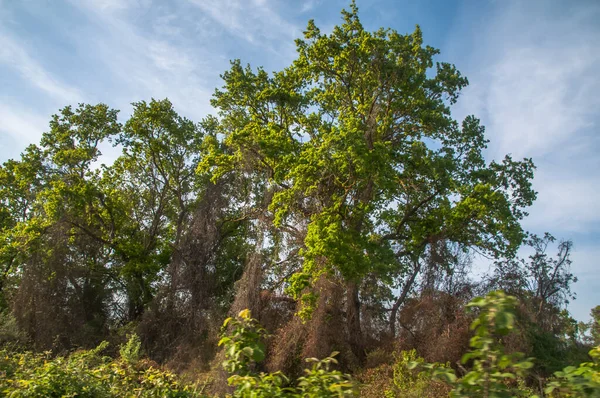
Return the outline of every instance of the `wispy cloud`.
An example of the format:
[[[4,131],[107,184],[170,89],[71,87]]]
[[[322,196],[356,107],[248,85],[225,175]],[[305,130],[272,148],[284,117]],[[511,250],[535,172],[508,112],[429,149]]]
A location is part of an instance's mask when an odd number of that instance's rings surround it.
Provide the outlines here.
[[[164,14],[158,22],[158,28],[148,34],[136,22],[136,15],[147,11],[151,5],[147,2],[130,3],[128,7],[107,7],[104,0],[73,1],[74,6],[79,7],[94,25],[95,32],[89,39],[99,53],[98,58],[106,65],[113,79],[118,79],[122,85],[120,92],[115,95],[128,102],[144,99],[169,97],[181,111],[188,116],[198,119],[206,115],[210,111],[209,100],[212,90],[203,74],[212,73],[215,77],[219,75],[214,69],[214,57],[203,49],[175,43],[181,33],[176,27],[178,20],[176,16],[166,17]],[[116,106],[124,106],[120,103]]]
[[[213,112],[209,100],[220,80],[219,75],[229,67],[229,59],[240,57],[252,63],[257,48],[261,51],[259,66],[272,61],[285,63],[291,58],[296,27],[281,16],[280,10],[267,0],[237,1],[191,1],[168,3],[153,0],[134,0],[125,2],[113,0],[68,0],[56,4],[60,10],[46,18],[43,9],[28,3],[3,5],[0,20],[4,25],[0,30],[0,65],[22,80],[25,87],[31,87],[27,94],[16,96],[13,91],[9,104],[1,103],[5,124],[0,130],[2,141],[16,142],[20,152],[27,143],[36,141],[26,137],[39,137],[51,113],[66,105],[81,102],[103,102],[122,110],[122,116],[127,117],[132,101],[169,97],[182,114],[196,121]],[[70,59],[47,59],[50,52],[40,52],[35,49],[55,47]],[[45,36],[34,29],[23,31],[24,24],[38,25],[43,20]],[[68,16],[75,21],[66,30],[63,17]],[[20,137],[17,131],[28,132]],[[3,159],[9,156],[2,152]],[[26,97],[33,95],[35,100]]]
[[[543,156],[566,144],[580,144],[579,140],[569,142],[575,133],[581,139],[581,130],[597,126],[597,116],[593,110],[598,108],[600,100],[597,94],[600,87],[597,71],[600,66],[600,30],[595,22],[600,18],[600,7],[568,9],[564,2],[561,10],[557,12],[558,2],[512,2],[502,2],[492,21],[486,20],[487,27],[480,34],[480,38],[471,54],[471,61],[468,65],[469,77],[476,83],[465,92],[463,105],[485,115],[485,120],[493,136],[494,155],[510,152],[517,156]]]
[[[46,94],[65,103],[75,103],[82,99],[82,94],[79,90],[64,83],[46,71],[25,49],[25,45],[7,35],[0,32],[0,63],[1,63],[11,68],[21,76],[25,82],[36,87],[41,90]]]
[[[527,1],[496,2],[494,9],[471,28],[449,38],[449,48],[453,51],[461,70],[466,73],[472,84],[464,93],[456,112],[459,116],[471,113],[481,117],[491,140],[488,156],[497,159],[510,152],[515,158],[532,157],[537,167],[534,187],[538,192],[538,198],[524,224],[525,228],[537,233],[548,231],[560,238],[579,237],[588,242],[600,233],[600,205],[597,200],[600,195],[600,158],[596,155],[600,149],[600,115],[597,111],[600,107],[600,79],[596,76],[600,66],[600,4],[591,2]],[[589,311],[590,300],[600,301],[600,295],[587,284],[580,283],[575,286],[580,298],[572,307],[579,317]],[[575,240],[576,250],[573,266],[575,273],[587,273],[596,266],[596,258],[589,247],[581,248]],[[468,21],[478,21],[470,14],[466,14],[456,22],[456,26],[469,26]]]
[[[199,8],[231,34],[246,41],[251,44],[267,48],[274,51],[279,51],[282,47],[286,52],[293,48],[293,40],[302,31],[299,27],[283,18],[275,10],[275,4],[268,0],[188,0]]]
[[[37,143],[42,132],[47,130],[48,120],[37,112],[23,107],[17,104],[12,103],[4,98],[0,98],[0,133],[0,159],[17,158],[19,152],[26,146],[33,143]]]
[[[570,169],[568,173],[560,173],[559,169],[565,167],[560,165],[551,166],[539,161],[538,171],[534,180],[534,186],[538,191],[538,199],[530,211],[530,215],[524,222],[525,227],[536,232],[548,231],[568,237],[574,234],[597,236],[600,230],[600,203],[598,199],[600,192],[600,177],[595,175],[598,165],[592,170],[584,170],[577,167]]]
[[[488,85],[485,91],[488,122],[494,130],[496,147],[499,152],[511,152],[519,156],[542,156],[555,150],[558,146],[569,145],[571,138],[585,128],[594,127],[594,116],[588,113],[590,108],[598,105],[597,94],[600,84],[596,75],[600,62],[600,54],[590,44],[573,46],[568,37],[560,48],[517,48],[508,50],[498,63],[490,68],[487,75]]]
[[[459,113],[472,113],[481,116],[491,138],[489,157],[498,158],[509,152],[515,157],[533,157],[538,169],[534,187],[539,191],[539,200],[525,224],[537,229],[565,229],[600,228],[600,211],[590,198],[600,193],[599,180],[596,170],[600,165],[596,153],[600,146],[600,116],[596,113],[600,106],[600,79],[596,78],[600,66],[600,29],[595,22],[600,18],[600,7],[584,8],[572,8],[553,2],[503,2],[483,29],[467,64],[467,73],[473,84],[465,92],[460,104]]]
[[[304,1],[300,10],[301,13],[304,13],[313,10],[319,3],[320,5],[321,0],[307,0],[305,1]]]

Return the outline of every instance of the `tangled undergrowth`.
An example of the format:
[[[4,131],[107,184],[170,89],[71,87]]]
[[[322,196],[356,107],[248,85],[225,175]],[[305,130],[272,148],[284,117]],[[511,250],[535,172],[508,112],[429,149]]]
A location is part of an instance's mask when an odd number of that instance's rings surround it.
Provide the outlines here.
[[[555,377],[548,381],[542,393],[526,385],[528,373],[534,362],[534,358],[524,359],[520,353],[510,354],[504,352],[502,337],[513,331],[515,299],[500,292],[493,292],[484,297],[473,300],[470,305],[479,314],[471,326],[475,333],[471,341],[471,350],[463,358],[461,367],[465,372],[458,374],[447,364],[427,364],[414,350],[395,353],[392,363],[385,363],[357,374],[355,378],[336,369],[335,352],[323,359],[309,358],[303,376],[293,380],[280,372],[267,373],[259,371],[266,352],[265,340],[266,332],[251,315],[250,310],[243,310],[236,317],[228,318],[223,324],[223,336],[219,343],[224,353],[223,369],[228,373],[229,397],[252,398],[282,397],[289,398],[349,397],[353,396],[393,398],[398,397],[600,397],[600,347],[594,348],[589,354],[592,360],[577,367],[569,367],[555,373]],[[68,356],[52,357],[51,353],[16,352],[7,348],[0,351],[0,394],[9,397],[215,397],[210,388],[210,381],[190,383],[141,356],[141,342],[137,335],[131,335],[127,343],[121,346],[116,359],[103,355],[109,343],[104,342],[94,349],[77,351]]]

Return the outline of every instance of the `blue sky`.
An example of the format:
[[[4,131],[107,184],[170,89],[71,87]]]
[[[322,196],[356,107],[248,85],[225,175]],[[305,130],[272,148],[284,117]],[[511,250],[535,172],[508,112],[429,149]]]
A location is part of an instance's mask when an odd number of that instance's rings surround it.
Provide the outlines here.
[[[426,43],[442,50],[439,60],[455,63],[471,82],[453,111],[457,119],[472,113],[481,118],[492,141],[486,155],[491,160],[510,152],[514,157],[532,157],[538,168],[533,187],[540,193],[523,227],[537,233],[548,231],[561,238],[575,241],[572,269],[580,280],[574,287],[579,297],[569,308],[578,319],[587,319],[590,308],[600,303],[600,244],[600,133],[600,23],[600,2],[593,0],[452,1],[448,0],[358,0],[362,23],[368,28],[391,27],[402,33],[411,32],[417,23],[422,27]],[[339,12],[348,1],[323,0],[0,0],[0,162],[17,157],[28,143],[37,143],[52,113],[68,104],[105,102],[128,116],[134,101],[168,97],[183,114],[197,121],[212,111],[208,100],[220,83],[219,77],[234,57],[271,71],[286,66],[294,57],[293,39],[299,36],[311,17],[326,32],[341,20]],[[108,158],[117,154],[109,149],[105,153]]]

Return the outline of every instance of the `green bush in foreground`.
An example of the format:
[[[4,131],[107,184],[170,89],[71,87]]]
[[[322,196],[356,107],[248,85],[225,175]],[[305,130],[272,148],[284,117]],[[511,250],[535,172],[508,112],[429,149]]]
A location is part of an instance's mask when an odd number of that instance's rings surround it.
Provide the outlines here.
[[[202,396],[195,386],[183,385],[174,374],[155,368],[150,361],[139,360],[139,341],[135,335],[120,350],[127,355],[116,360],[100,355],[109,343],[104,342],[92,350],[76,352],[67,357],[50,358],[48,353],[43,354],[23,353],[12,353],[5,350],[0,351],[0,395],[10,397],[148,397],[172,397],[182,398]]]
[[[478,316],[471,326],[475,333],[471,341],[471,350],[463,358],[463,363],[469,370],[460,379],[447,365],[427,364],[412,351],[396,356],[394,364],[383,364],[365,380],[368,384],[361,389],[365,396],[408,397],[444,396],[449,392],[450,397],[537,397],[534,391],[526,387],[524,381],[532,364],[532,359],[523,359],[521,354],[505,354],[501,338],[513,330],[515,299],[500,292],[493,292],[484,297],[473,300],[468,306],[477,308]],[[76,352],[67,357],[50,357],[50,353],[36,354],[28,352],[15,353],[6,349],[0,350],[0,396],[17,397],[207,397],[198,385],[182,383],[176,375],[158,368],[149,360],[140,359],[140,339],[133,334],[127,343],[120,347],[120,358],[114,359],[101,355],[109,343],[103,342],[96,349]],[[262,341],[266,332],[251,316],[250,311],[244,310],[236,317],[225,320],[223,337],[218,344],[224,348],[225,360],[222,365],[230,375],[227,382],[233,389],[233,397],[246,398],[263,398],[272,397],[295,398],[347,397],[358,396],[358,387],[351,377],[331,368],[336,364],[335,353],[324,359],[307,359],[312,365],[302,376],[293,382],[280,372],[271,373],[257,372],[257,366],[265,357],[265,347]],[[559,372],[548,383],[544,392],[550,397],[600,397],[600,346],[590,352],[592,361],[583,363],[577,367],[568,367]],[[440,385],[440,381],[447,383],[447,389]]]
[[[444,397],[448,396],[450,389],[447,384],[433,378],[426,372],[421,372],[417,369],[412,369],[408,366],[414,362],[424,363],[424,359],[418,356],[417,351],[413,349],[414,350],[397,352],[393,354],[393,361],[381,364],[374,368],[365,371],[358,375],[359,380],[363,383],[360,388],[360,396],[366,398],[394,398],[398,397],[407,398],[431,398]]]
[[[228,318],[224,323],[224,328],[230,327],[230,331],[223,336],[219,343],[225,350],[226,359],[223,363],[224,369],[233,374],[228,380],[229,385],[235,387],[234,397],[251,398],[284,397],[288,398],[301,397],[309,398],[344,397],[356,396],[356,387],[349,376],[330,368],[332,364],[338,363],[334,357],[337,353],[333,353],[330,357],[320,360],[311,357],[305,361],[313,363],[313,366],[305,371],[305,376],[300,377],[293,386],[287,377],[280,372],[270,373],[257,373],[252,371],[256,364],[264,359],[264,346],[262,342],[265,332],[252,317],[249,310],[242,310],[236,318]]]
[[[588,353],[592,357],[592,361],[583,363],[578,367],[570,366],[560,371],[555,373],[556,379],[551,381],[548,385],[545,392],[549,394],[556,394],[553,396],[578,397],[600,397],[600,346],[597,346]]]
[[[422,367],[428,369],[426,373],[435,378],[445,381],[453,387],[449,397],[475,397],[490,398],[523,397],[539,398],[531,389],[526,387],[523,381],[528,374],[528,370],[533,366],[533,358],[523,359],[523,353],[505,353],[501,338],[511,332],[514,327],[514,308],[517,300],[501,291],[490,292],[486,297],[479,297],[470,302],[467,306],[478,308],[479,314],[470,327],[476,331],[470,342],[471,351],[463,356],[462,363],[470,366],[470,371],[460,378],[450,369],[434,364],[427,364],[417,361],[410,363],[409,368]],[[600,347],[595,347],[589,354],[594,361],[583,363],[578,367],[571,366],[555,373],[555,378],[549,382],[544,392],[554,397],[600,397]]]
[[[463,356],[462,363],[470,369],[460,379],[448,365],[426,364],[414,351],[401,353],[392,367],[392,379],[381,385],[381,390],[385,397],[425,396],[432,388],[434,380],[442,380],[451,387],[450,397],[476,397],[489,398],[522,397],[538,398],[533,389],[526,386],[524,381],[533,365],[534,358],[523,358],[523,353],[506,353],[501,339],[514,330],[516,299],[500,291],[494,291],[485,296],[474,299],[467,305],[477,311],[477,316],[470,327],[475,332],[470,342],[471,350]],[[244,310],[235,318],[228,318],[223,327],[230,327],[230,332],[224,335],[219,344],[225,347],[226,359],[222,366],[233,375],[227,381],[235,388],[234,397],[252,398],[273,397],[348,397],[357,395],[357,387],[349,375],[330,369],[331,364],[335,364],[334,354],[322,360],[308,359],[314,366],[306,371],[306,375],[293,384],[281,372],[256,374],[253,370],[256,364],[265,358],[265,348],[261,341],[265,332],[251,316],[249,310]],[[569,367],[555,373],[555,378],[549,382],[544,392],[554,397],[600,397],[600,346],[589,352],[593,362],[586,362],[577,367]],[[418,368],[428,369],[419,373]]]

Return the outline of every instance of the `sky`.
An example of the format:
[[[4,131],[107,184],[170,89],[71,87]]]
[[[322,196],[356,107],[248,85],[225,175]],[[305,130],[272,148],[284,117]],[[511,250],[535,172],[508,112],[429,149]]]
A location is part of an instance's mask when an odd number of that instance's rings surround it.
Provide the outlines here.
[[[539,195],[522,227],[538,235],[548,231],[558,238],[574,240],[572,271],[580,280],[573,286],[578,298],[569,307],[578,320],[587,320],[591,307],[600,304],[600,155],[600,23],[600,2],[595,0],[478,0],[357,0],[361,21],[370,31],[385,27],[409,34],[417,24],[422,27],[425,43],[442,50],[437,60],[454,63],[470,82],[452,111],[457,120],[473,113],[483,121],[490,143],[485,158],[499,160],[509,153],[515,158],[532,157],[537,167],[534,186]],[[131,114],[131,102],[168,97],[181,114],[197,121],[214,112],[209,103],[213,90],[221,86],[220,76],[234,59],[273,71],[287,66],[295,56],[294,38],[300,37],[310,18],[326,33],[341,21],[340,12],[350,1],[333,0],[0,0],[0,163],[15,157],[29,144],[38,142],[52,114],[69,104],[102,102],[120,110],[123,121]],[[106,147],[105,158],[117,157],[116,150]],[[487,268],[481,258],[475,266]]]

